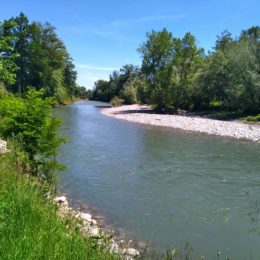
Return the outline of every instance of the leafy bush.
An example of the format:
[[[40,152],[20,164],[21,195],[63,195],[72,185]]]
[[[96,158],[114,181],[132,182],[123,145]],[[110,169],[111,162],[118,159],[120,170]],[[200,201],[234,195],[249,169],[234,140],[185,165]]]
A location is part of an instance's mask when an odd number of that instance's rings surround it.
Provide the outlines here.
[[[250,116],[246,117],[246,121],[251,121],[256,122],[260,121],[260,114],[259,114],[255,116]]]
[[[117,96],[116,96],[114,97],[113,97],[111,101],[110,100],[110,104],[114,107],[115,106],[121,106],[124,102],[125,101]]]
[[[57,148],[65,140],[57,135],[57,131],[60,125],[60,121],[52,116],[50,113],[50,107],[53,103],[53,98],[42,99],[43,91],[37,91],[31,88],[26,95],[26,99],[24,99],[10,95],[5,98],[0,99],[0,136],[6,139],[11,138],[18,140],[23,150],[28,156],[30,162],[32,175],[37,175],[47,181],[52,182],[54,181],[54,177],[56,170],[60,168],[56,160]]]

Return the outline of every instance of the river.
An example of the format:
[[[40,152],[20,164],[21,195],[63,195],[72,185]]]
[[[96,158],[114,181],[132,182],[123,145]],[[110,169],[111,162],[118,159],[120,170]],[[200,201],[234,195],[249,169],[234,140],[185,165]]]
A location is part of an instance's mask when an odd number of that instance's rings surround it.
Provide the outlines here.
[[[162,252],[169,248],[183,248],[187,242],[191,245],[196,256],[205,256],[205,259],[217,259],[217,249],[221,252],[220,259],[260,259],[260,144],[179,131],[172,129],[142,125],[111,118],[101,114],[98,102],[83,102],[55,109],[55,115],[63,120],[61,134],[68,137],[69,141],[61,147],[59,161],[67,166],[67,170],[60,175],[60,181],[64,191],[72,200],[87,204],[103,215],[116,228],[123,230],[131,238],[138,239],[154,246]]]

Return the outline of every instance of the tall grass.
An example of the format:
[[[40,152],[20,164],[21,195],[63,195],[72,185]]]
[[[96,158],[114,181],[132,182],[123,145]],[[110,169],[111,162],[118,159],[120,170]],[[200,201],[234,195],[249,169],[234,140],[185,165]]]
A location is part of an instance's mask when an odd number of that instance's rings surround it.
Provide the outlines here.
[[[96,241],[92,239],[82,237],[75,226],[71,225],[70,220],[62,220],[57,217],[57,209],[50,199],[46,198],[44,190],[37,180],[24,173],[17,165],[17,160],[11,153],[7,155],[0,155],[0,259],[94,259],[115,259],[115,257],[106,252],[98,246]]]

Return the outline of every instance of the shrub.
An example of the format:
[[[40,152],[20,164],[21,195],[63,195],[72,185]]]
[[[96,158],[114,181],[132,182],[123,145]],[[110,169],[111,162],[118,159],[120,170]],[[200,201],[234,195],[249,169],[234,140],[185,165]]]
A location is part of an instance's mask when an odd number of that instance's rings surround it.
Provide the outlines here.
[[[32,174],[40,176],[41,178],[50,182],[54,181],[54,176],[59,168],[56,159],[57,150],[59,145],[65,140],[56,134],[61,122],[50,114],[50,107],[53,103],[53,98],[42,99],[43,91],[37,91],[31,88],[26,95],[26,99],[15,97],[10,95],[5,98],[0,99],[0,134],[4,139],[13,138],[19,142],[23,150],[28,156],[31,166]]]
[[[110,102],[110,103],[113,107],[117,106],[121,106],[124,102],[125,101],[117,96],[116,96],[112,98]]]

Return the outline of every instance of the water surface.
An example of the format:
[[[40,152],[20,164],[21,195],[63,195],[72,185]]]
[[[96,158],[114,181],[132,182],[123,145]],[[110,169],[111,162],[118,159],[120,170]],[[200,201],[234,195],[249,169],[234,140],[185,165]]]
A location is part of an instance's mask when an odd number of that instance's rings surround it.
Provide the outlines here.
[[[169,248],[183,248],[187,241],[191,244],[196,255],[202,255],[209,259],[217,259],[216,251],[220,250],[222,259],[229,257],[233,259],[260,259],[260,145],[248,142],[184,132],[160,127],[146,126],[125,121],[117,120],[100,114],[100,108],[94,106],[100,103],[90,102],[84,102],[63,107],[55,110],[55,114],[63,120],[62,133],[71,140],[61,148],[60,162],[67,165],[67,171],[61,175],[61,183],[65,192],[74,200],[78,200],[95,208],[102,214],[116,227],[123,228],[129,236],[149,242],[163,251]]]

